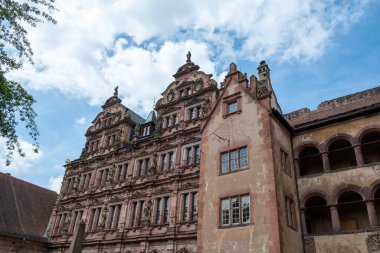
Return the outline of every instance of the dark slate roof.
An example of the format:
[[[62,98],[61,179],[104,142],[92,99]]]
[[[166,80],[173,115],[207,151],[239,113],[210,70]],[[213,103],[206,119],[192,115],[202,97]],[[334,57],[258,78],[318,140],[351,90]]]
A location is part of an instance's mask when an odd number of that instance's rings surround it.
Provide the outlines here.
[[[53,207],[57,198],[57,193],[55,192],[38,186],[13,177],[9,174],[0,173],[0,234],[5,234],[13,236],[24,237],[30,240],[45,240],[44,235],[47,228],[50,217],[52,213]]]
[[[131,120],[139,124],[145,123],[144,122],[145,120],[143,118],[133,111],[129,109],[128,108],[127,115],[128,116],[129,116]]]
[[[147,123],[151,123],[149,122],[156,123],[156,115],[154,111],[151,111],[145,121],[144,124]]]

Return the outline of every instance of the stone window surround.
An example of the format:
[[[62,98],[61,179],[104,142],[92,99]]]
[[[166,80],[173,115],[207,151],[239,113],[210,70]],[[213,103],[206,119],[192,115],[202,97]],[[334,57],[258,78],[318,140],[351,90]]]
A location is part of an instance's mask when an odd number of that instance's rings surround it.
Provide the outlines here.
[[[218,211],[218,220],[217,224],[219,229],[223,229],[236,227],[252,225],[254,224],[253,220],[253,207],[252,202],[253,204],[253,199],[252,195],[248,192],[237,194],[233,194],[226,196],[221,196],[219,199],[219,207],[217,211]],[[232,217],[231,206],[231,202],[230,200],[229,213],[229,224],[227,225],[222,225],[222,201],[226,199],[230,199],[238,197],[240,202],[239,211],[239,224],[232,224],[231,221]],[[247,197],[245,196],[249,196],[249,215],[250,215],[248,223],[242,223],[242,208],[241,201],[242,197]]]
[[[193,221],[194,203],[194,198],[195,194],[197,196],[197,200],[196,207],[197,208],[196,212],[197,216],[198,216],[199,206],[199,195],[198,191],[190,190],[179,192],[180,200],[178,204],[178,222],[183,223],[190,223],[197,222],[198,218],[198,217]],[[184,202],[186,196],[188,196],[188,200],[189,202],[187,206],[186,216],[186,220],[184,214],[185,209]]]
[[[297,212],[296,206],[294,200],[294,198],[290,196],[292,195],[285,194],[284,198],[285,210],[285,211],[287,226],[292,229],[296,231],[298,230],[297,216],[296,212]]]
[[[118,229],[118,226],[120,222],[120,217],[122,212],[123,206],[123,204],[121,203],[113,203],[109,205],[108,208],[107,216],[105,229],[108,230],[114,230]]]
[[[162,194],[164,195],[158,195],[154,196],[153,202],[153,206],[152,215],[153,215],[152,220],[152,225],[159,225],[164,226],[169,224],[171,199],[171,196],[167,194]],[[160,217],[157,217],[158,200],[161,199],[161,206],[159,211]],[[165,208],[169,209],[168,210],[167,216],[165,219]],[[166,204],[166,200],[169,199],[169,205],[167,208]],[[165,221],[166,218],[166,223]]]
[[[157,154],[158,159],[157,168],[158,171],[169,171],[175,167],[176,159],[176,148],[171,148],[173,149],[168,149],[164,151],[162,151],[158,153]],[[165,169],[162,168],[162,163],[163,155],[165,155]],[[169,162],[170,157],[170,153],[174,154],[173,155],[172,161],[172,165],[170,168],[170,160]]]
[[[153,158],[151,154],[147,155],[136,158],[132,165],[134,165],[132,170],[133,172],[133,177],[140,177],[146,175],[147,172],[149,168],[149,164],[150,164]],[[140,175],[138,175],[139,164],[141,160],[142,162],[143,160],[142,165],[142,169]],[[147,159],[149,159],[149,162],[147,162]],[[143,174],[143,170],[145,170],[144,172]]]
[[[242,142],[234,145],[230,145],[229,147],[220,149],[219,151],[219,155],[220,159],[218,159],[217,163],[217,168],[218,168],[217,172],[219,176],[230,175],[228,174],[236,173],[241,171],[248,170],[250,167],[250,147],[246,142]],[[247,150],[247,166],[245,167],[239,168],[232,171],[230,168],[228,172],[222,173],[222,154],[236,150],[241,151],[239,150],[243,148],[246,148]],[[239,163],[240,165],[240,152],[238,152],[238,157]]]
[[[196,120],[200,119],[202,115],[202,102],[199,102],[185,107],[185,121],[189,121]],[[191,115],[190,113],[191,111]]]
[[[188,144],[187,144],[181,147],[182,151],[181,162],[182,166],[188,166],[192,165],[199,164],[200,160],[201,152],[202,152],[200,148],[200,142],[196,142]],[[191,148],[191,158],[190,163],[188,163],[187,154],[187,149],[190,148]],[[198,146],[199,148],[199,157],[195,157],[198,155],[194,153],[196,152],[195,147]]]
[[[165,129],[173,127],[177,125],[178,125],[179,121],[179,110],[176,111],[172,112],[171,112],[167,114],[162,115],[162,120],[163,118],[162,124],[162,128]],[[174,115],[176,115],[176,120],[175,125],[173,122]],[[169,117],[169,125],[167,125],[167,121],[166,123],[167,117]]]
[[[241,93],[242,92],[237,92],[237,93],[224,97],[223,96],[223,101],[222,112],[223,118],[226,118],[231,115],[236,114],[240,114],[242,110]],[[233,102],[237,101],[237,110],[230,113],[228,111],[228,105]]]

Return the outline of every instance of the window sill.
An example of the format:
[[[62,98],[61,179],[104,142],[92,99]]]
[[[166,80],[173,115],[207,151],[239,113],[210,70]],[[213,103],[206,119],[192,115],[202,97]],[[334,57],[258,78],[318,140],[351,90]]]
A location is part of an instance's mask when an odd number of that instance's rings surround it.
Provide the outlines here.
[[[226,226],[219,225],[219,227],[217,228],[222,229],[236,228],[249,226],[254,224],[252,223],[245,223],[247,224],[243,224],[229,225],[224,225]]]
[[[241,168],[235,169],[237,170],[232,170],[231,172],[231,170],[227,172],[223,173],[224,172],[219,171],[219,176],[223,176],[232,174],[243,171],[249,170],[249,166],[247,167]]]
[[[232,115],[237,114],[239,114],[243,111],[241,110],[237,110],[237,111],[229,113],[227,113],[222,117],[225,118],[226,118]]]

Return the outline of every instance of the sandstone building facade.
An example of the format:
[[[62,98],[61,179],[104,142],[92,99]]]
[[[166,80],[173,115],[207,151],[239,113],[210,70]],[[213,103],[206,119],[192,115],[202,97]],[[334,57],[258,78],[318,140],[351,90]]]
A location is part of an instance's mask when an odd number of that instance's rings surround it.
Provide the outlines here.
[[[191,61],[189,53],[186,62],[173,76],[174,80],[161,95],[153,111],[144,119],[120,103],[117,87],[113,96],[108,99],[86,133],[86,144],[79,159],[67,162],[63,184],[51,218],[49,233],[52,242],[48,252],[68,252],[79,223],[85,223],[82,252],[120,252],[169,253],[204,252],[266,252],[270,253],[327,252],[374,252],[380,250],[378,228],[380,217],[380,87],[324,102],[314,112],[306,108],[284,115],[277,101],[271,84],[269,67],[263,60],[258,67],[258,78],[240,73],[232,63],[228,74],[220,85]]]

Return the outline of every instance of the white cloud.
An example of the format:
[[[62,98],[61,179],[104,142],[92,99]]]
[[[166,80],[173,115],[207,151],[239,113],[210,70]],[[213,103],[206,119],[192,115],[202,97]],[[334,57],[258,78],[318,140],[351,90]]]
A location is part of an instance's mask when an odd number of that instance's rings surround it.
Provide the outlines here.
[[[15,151],[11,159],[11,163],[9,166],[1,166],[4,171],[13,173],[29,171],[32,168],[39,162],[43,155],[42,149],[39,149],[38,153],[34,153],[34,148],[32,144],[20,138],[19,142],[22,149],[26,156],[22,157]],[[8,152],[6,148],[4,139],[0,139],[0,164],[5,165],[5,158]]]
[[[88,123],[86,118],[85,117],[81,117],[75,120],[75,124],[80,125],[86,125]]]
[[[61,175],[57,177],[50,177],[49,180],[49,189],[50,189],[58,193],[60,192],[60,189],[62,184],[63,176]]]
[[[111,95],[114,86],[120,85],[119,93],[122,97],[126,97],[127,105],[132,107],[141,106],[145,112],[151,110],[154,96],[158,96],[172,80],[171,76],[185,60],[185,53],[192,50],[193,60],[204,70],[218,75],[228,67],[228,63],[237,59],[258,61],[269,57],[273,60],[310,60],[320,57],[331,42],[334,34],[346,29],[362,15],[368,1],[355,0],[337,3],[336,1],[292,0],[285,1],[277,0],[202,1],[198,0],[176,1],[124,1],[120,0],[106,1],[95,1],[57,0],[56,5],[60,11],[55,14],[58,25],[43,24],[31,30],[29,35],[35,54],[36,68],[26,64],[23,70],[15,72],[10,76],[27,83],[31,89],[57,89],[66,95],[88,98],[91,105],[98,105]]]

